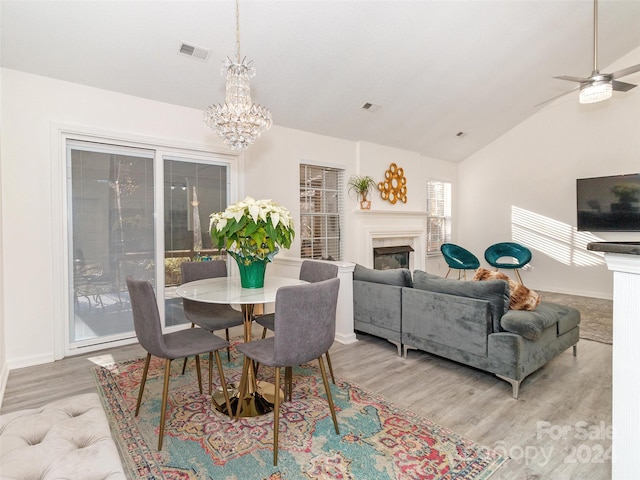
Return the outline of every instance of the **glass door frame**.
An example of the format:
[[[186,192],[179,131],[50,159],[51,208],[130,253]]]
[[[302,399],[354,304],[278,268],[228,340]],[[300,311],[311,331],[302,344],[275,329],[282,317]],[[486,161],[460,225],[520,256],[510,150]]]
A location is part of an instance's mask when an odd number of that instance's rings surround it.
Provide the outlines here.
[[[58,280],[53,282],[54,311],[52,316],[54,324],[54,359],[60,359],[64,357],[137,342],[134,332],[111,337],[97,341],[71,343],[69,334],[72,297],[69,286],[70,275],[69,258],[70,227],[68,216],[71,205],[69,197],[70,193],[67,179],[71,174],[67,154],[67,141],[75,141],[111,145],[117,148],[151,150],[155,152],[153,157],[154,179],[154,219],[156,271],[156,286],[164,286],[164,230],[163,226],[164,210],[163,193],[165,157],[178,158],[187,161],[227,166],[227,202],[231,203],[237,199],[239,188],[238,184],[244,164],[243,154],[230,154],[221,152],[202,145],[172,145],[163,140],[123,135],[116,137],[74,127],[59,126],[52,128],[53,135],[52,144],[61,168],[54,172],[53,204],[52,213],[52,251],[62,253],[54,258],[53,277]],[[157,299],[162,321],[164,326],[164,288],[156,288]],[[187,324],[165,328],[168,332],[191,326]]]

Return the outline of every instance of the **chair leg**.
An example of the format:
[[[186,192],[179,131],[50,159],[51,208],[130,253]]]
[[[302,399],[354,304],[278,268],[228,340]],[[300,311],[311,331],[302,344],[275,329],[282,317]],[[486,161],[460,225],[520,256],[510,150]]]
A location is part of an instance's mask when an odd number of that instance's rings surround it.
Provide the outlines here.
[[[446,275],[445,274],[445,278],[448,278],[449,273],[451,272],[451,268],[449,268]]]
[[[325,389],[333,421],[336,433],[339,434],[339,429],[336,415],[335,411],[335,407],[332,398],[330,388],[325,369],[323,360],[321,355],[318,359]]]
[[[522,281],[521,277],[519,273],[519,269],[514,269],[516,275],[520,284],[523,285],[525,284]]]
[[[244,402],[244,399],[246,395],[248,386],[248,371],[251,361],[246,355],[243,362],[243,366],[239,388],[238,399],[237,407],[235,416],[236,420],[239,416],[240,411]]]
[[[166,414],[168,391],[169,379],[170,377],[171,359],[165,359],[165,370],[163,392],[162,396],[160,426],[158,444],[158,452],[162,449],[164,430],[165,426]]]
[[[199,354],[195,356],[196,362],[196,368],[198,381],[199,389],[200,394],[202,394],[202,378],[201,373],[200,358]]]
[[[220,379],[220,381],[224,396],[227,408],[228,415],[231,416],[232,414],[229,395],[228,393],[226,381],[222,367],[221,359],[218,351],[214,351]],[[210,364],[210,369],[211,371],[212,364]]]
[[[230,341],[229,328],[225,329],[226,339],[228,341]],[[230,347],[231,346],[227,347],[227,357],[229,362],[231,361],[230,354]]]
[[[285,370],[285,399],[288,399],[288,401],[292,401],[292,371],[293,367],[286,367]]]
[[[274,434],[273,457],[273,462],[274,466],[277,466],[278,452],[278,445],[279,423],[280,397],[279,393],[280,385],[280,367],[275,367],[275,389],[274,414],[274,418],[273,422]]]
[[[209,382],[208,395],[211,396],[212,394],[212,380],[213,376],[212,372],[213,366],[213,352],[209,352]]]
[[[263,330],[261,339],[265,339],[266,337],[266,336],[268,329],[265,327],[263,327]]]
[[[184,375],[186,370],[187,360],[188,362],[188,357],[185,357],[182,369],[182,375]],[[195,327],[195,325],[192,321],[190,329]]]
[[[329,352],[328,350],[325,355],[330,374],[332,381],[332,382],[335,386],[336,383],[334,374],[330,357]]]
[[[151,357],[151,353],[147,353],[147,355],[144,368],[140,386],[139,391],[135,412],[135,416],[138,416],[142,397],[145,385],[149,366]]]

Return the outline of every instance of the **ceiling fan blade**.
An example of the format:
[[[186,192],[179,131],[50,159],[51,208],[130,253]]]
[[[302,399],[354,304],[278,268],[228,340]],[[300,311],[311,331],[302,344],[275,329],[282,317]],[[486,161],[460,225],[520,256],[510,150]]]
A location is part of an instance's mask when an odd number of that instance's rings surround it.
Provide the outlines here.
[[[556,76],[552,78],[559,79],[573,82],[582,83],[589,82],[592,80],[589,78],[576,77],[574,76],[563,75],[561,76]]]
[[[617,71],[613,73],[609,74],[612,79],[620,78],[633,73],[640,72],[640,64],[637,64],[637,65],[625,68]]]
[[[540,107],[546,105],[559,98],[575,91],[579,89],[581,87],[577,86],[572,89],[544,101],[538,104],[534,105],[534,108]]]
[[[612,84],[613,90],[625,92],[635,87],[636,87],[636,85],[624,82],[617,81],[613,81]]]

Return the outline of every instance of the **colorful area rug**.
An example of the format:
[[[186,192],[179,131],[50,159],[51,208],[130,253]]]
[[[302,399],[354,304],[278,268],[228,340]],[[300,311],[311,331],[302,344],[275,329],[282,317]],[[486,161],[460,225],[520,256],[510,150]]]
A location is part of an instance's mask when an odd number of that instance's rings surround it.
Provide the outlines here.
[[[335,434],[319,371],[315,366],[307,365],[295,369],[293,401],[283,403],[281,410],[279,459],[277,468],[272,465],[272,414],[233,421],[213,408],[210,397],[198,393],[194,361],[190,361],[185,374],[181,375],[182,361],[174,361],[169,390],[169,406],[162,452],[156,451],[164,362],[153,357],[139,416],[133,415],[145,359],[134,360],[94,369],[99,392],[131,479],[218,479],[241,480],[261,479],[274,480],[313,479],[488,479],[507,459],[429,421],[386,401],[382,398],[344,379],[331,386],[341,435]],[[241,359],[235,354],[224,367],[228,381],[239,384]],[[259,378],[273,381],[273,370],[261,366]],[[203,380],[207,378],[207,363],[203,362]]]

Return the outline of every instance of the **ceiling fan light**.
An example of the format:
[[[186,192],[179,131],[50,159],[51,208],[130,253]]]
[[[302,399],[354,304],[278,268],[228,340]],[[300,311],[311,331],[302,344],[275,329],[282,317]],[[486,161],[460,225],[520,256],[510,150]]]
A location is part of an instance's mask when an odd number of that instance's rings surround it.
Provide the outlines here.
[[[607,80],[603,81],[597,81],[580,86],[579,102],[582,104],[587,104],[599,102],[611,98],[613,89],[611,80]]]

